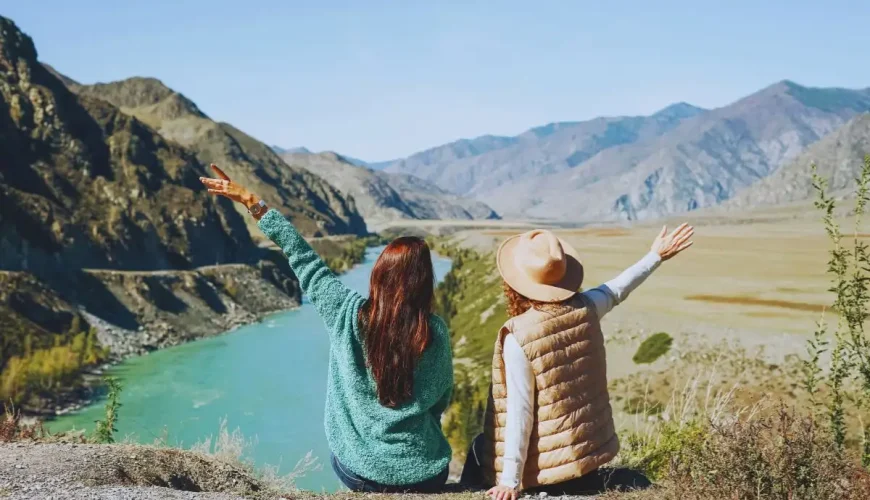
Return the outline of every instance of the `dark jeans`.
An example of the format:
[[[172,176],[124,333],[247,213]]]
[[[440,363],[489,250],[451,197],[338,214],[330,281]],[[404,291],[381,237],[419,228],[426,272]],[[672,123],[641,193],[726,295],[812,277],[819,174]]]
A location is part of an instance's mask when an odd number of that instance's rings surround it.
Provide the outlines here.
[[[625,468],[599,468],[580,477],[552,485],[531,488],[525,491],[532,494],[544,492],[551,496],[572,495],[590,495],[602,493],[606,491],[625,491],[646,489],[653,484],[640,472]],[[484,485],[483,468],[479,459],[484,443],[484,436],[481,434],[476,437],[469,449],[460,481],[466,488],[486,489],[488,485]]]
[[[384,485],[361,477],[352,472],[345,466],[332,453],[331,458],[331,463],[334,471],[343,484],[352,491],[357,492],[400,493],[437,493],[441,491],[447,480],[449,471],[447,467],[441,473],[434,477],[416,484],[404,485]]]

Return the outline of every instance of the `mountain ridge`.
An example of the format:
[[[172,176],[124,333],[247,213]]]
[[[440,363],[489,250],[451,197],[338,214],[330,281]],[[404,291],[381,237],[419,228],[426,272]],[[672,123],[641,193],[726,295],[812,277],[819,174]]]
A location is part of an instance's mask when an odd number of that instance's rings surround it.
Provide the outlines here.
[[[571,169],[602,150],[648,137],[661,135],[689,117],[706,112],[701,108],[685,104],[674,104],[650,116],[599,117],[580,122],[555,122],[532,128],[515,137],[485,135],[474,139],[464,139],[424,151],[390,164],[384,170],[391,172],[412,174],[432,182],[446,190],[460,194],[476,196],[489,204],[493,202],[480,196],[502,185]],[[503,205],[497,211],[508,213]]]

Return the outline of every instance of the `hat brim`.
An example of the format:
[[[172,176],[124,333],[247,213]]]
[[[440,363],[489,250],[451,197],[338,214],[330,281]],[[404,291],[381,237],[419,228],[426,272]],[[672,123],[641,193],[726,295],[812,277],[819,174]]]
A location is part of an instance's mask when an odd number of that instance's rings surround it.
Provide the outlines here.
[[[514,256],[521,235],[515,235],[504,241],[500,246],[497,253],[497,266],[502,277],[509,286],[522,295],[530,299],[541,302],[560,302],[568,299],[578,292],[583,283],[584,271],[577,251],[570,245],[559,237],[559,241],[566,256],[566,273],[559,282],[552,284],[539,283],[531,279],[527,274],[517,267]]]

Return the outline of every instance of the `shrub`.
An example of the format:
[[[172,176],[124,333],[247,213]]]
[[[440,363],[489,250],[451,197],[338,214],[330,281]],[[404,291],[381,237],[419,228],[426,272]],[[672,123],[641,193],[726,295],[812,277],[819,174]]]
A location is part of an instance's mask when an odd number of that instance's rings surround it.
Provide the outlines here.
[[[96,421],[94,436],[94,441],[101,443],[115,443],[114,435],[117,431],[116,427],[118,415],[118,411],[121,406],[120,399],[120,395],[122,388],[121,384],[115,377],[107,377],[103,380],[108,388],[108,393],[103,420]]]
[[[660,332],[654,334],[643,341],[638,348],[632,359],[637,364],[648,364],[653,362],[668,352],[672,345],[673,339],[670,335],[664,332]]]

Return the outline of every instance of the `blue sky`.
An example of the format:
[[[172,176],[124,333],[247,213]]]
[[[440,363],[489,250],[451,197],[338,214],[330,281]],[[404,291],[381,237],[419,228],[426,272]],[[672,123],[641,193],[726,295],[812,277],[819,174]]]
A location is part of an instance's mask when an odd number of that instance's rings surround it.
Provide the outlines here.
[[[706,107],[719,107],[786,77],[808,86],[870,87],[870,65],[866,64],[866,50],[870,45],[870,2],[822,0],[698,2],[561,1],[329,1],[178,1],[10,0],[0,10],[34,38],[41,60],[83,83],[116,80],[136,75],[157,77],[195,101],[212,118],[229,122],[267,143],[332,150],[371,161],[399,157],[459,138],[490,134],[512,135],[551,121],[580,120],[602,115],[647,114],[679,100]]]

